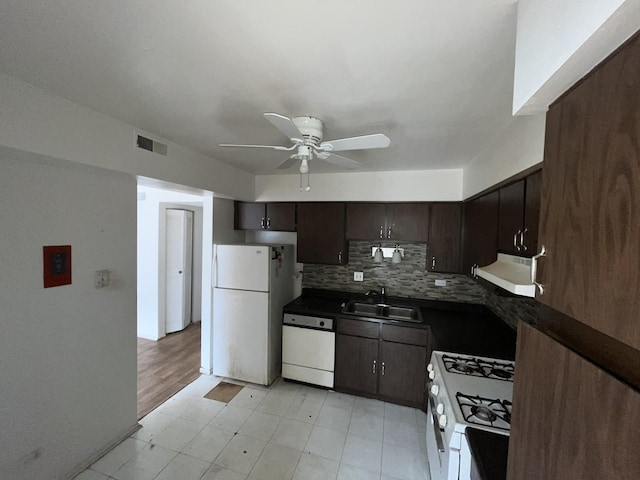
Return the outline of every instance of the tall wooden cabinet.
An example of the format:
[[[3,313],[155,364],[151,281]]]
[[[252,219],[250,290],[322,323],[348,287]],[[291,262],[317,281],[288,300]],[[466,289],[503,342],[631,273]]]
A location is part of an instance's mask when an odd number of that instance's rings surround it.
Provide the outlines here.
[[[465,203],[464,220],[464,243],[463,270],[464,274],[470,274],[473,266],[484,266],[494,262],[497,258],[498,236],[499,191],[495,191]]]
[[[606,60],[549,109],[547,116],[539,244],[546,246],[547,256],[540,259],[538,279],[544,286],[544,294],[536,293],[537,300],[598,330],[636,349],[640,349],[640,136],[640,36],[636,37]]]
[[[309,263],[333,265],[343,265],[348,263],[348,246],[345,236],[345,204],[341,202],[309,202],[298,204],[297,247],[297,261],[301,263]]]
[[[537,253],[537,246],[541,181],[541,172],[537,172],[523,179],[499,189],[499,213],[498,250],[503,253],[521,256],[531,256]]]
[[[462,207],[462,203],[432,203],[429,218],[429,237],[427,245],[427,271],[438,272],[459,273],[461,262],[461,249]]]
[[[632,480],[640,478],[640,456],[637,451],[640,439],[640,393],[615,378],[543,333],[526,324],[519,326],[508,463],[508,480],[541,480],[560,479],[565,480],[608,479]]]

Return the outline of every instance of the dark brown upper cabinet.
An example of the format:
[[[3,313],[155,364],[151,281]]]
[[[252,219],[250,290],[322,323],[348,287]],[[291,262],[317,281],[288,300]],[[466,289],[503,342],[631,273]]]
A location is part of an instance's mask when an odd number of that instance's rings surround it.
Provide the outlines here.
[[[461,242],[462,220],[462,203],[432,203],[429,218],[429,237],[427,245],[427,271],[436,272],[459,273],[461,266]]]
[[[348,246],[345,236],[345,221],[346,213],[345,204],[341,202],[310,202],[306,203],[299,203],[297,207],[298,212],[297,237],[297,261],[301,263],[336,265],[343,265],[348,263]]]
[[[259,202],[240,202],[236,201],[234,205],[235,209],[235,221],[234,228],[240,230],[261,230],[284,231],[296,231],[296,216],[295,203],[291,202],[271,202],[267,203]]]
[[[499,189],[499,217],[498,250],[503,253],[522,256],[531,256],[536,253],[537,243],[541,181],[541,173],[537,172],[528,177]]]
[[[429,203],[347,203],[347,239],[354,240],[405,241],[426,242],[428,238],[429,212]]]
[[[544,285],[544,293],[536,292],[536,298],[541,302],[636,349],[640,349],[639,313],[640,307],[640,121],[640,36],[636,36],[591,72],[587,77],[553,105],[547,114],[540,223],[539,244],[546,247],[546,256],[539,259],[538,281]]]
[[[485,266],[497,260],[498,233],[499,193],[497,190],[464,203],[464,212],[463,273],[473,275],[472,268],[476,266]]]

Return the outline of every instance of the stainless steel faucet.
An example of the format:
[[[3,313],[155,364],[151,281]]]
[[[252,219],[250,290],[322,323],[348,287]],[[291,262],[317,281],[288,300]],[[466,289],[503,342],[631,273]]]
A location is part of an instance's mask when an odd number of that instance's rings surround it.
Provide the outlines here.
[[[377,303],[385,304],[386,302],[386,294],[385,287],[386,286],[382,285],[379,287],[380,291],[373,290],[369,290],[364,294],[369,297],[373,296],[378,297],[379,302]]]

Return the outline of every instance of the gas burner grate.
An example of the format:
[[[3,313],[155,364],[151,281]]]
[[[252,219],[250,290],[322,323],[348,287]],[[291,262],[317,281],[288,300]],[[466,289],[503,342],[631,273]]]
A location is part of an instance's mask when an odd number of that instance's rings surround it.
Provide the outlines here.
[[[442,358],[447,372],[458,373],[458,374],[482,377],[512,382],[514,373],[514,364],[512,363],[495,360],[482,359],[471,357],[463,357],[447,355],[445,353]]]
[[[457,392],[456,397],[464,419],[467,423],[476,425],[487,426],[499,429],[506,430],[510,430],[511,408],[511,402],[498,399],[493,399],[476,396],[467,395]]]

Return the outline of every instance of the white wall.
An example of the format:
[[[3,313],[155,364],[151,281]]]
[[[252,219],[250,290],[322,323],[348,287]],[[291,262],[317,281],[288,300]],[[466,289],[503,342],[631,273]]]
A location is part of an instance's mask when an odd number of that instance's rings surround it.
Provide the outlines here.
[[[202,212],[203,200],[202,196],[138,185],[137,228],[138,233],[137,250],[138,279],[137,284],[138,299],[137,312],[138,337],[156,340],[165,335],[165,272],[164,268],[165,248],[165,227],[164,216],[167,208],[183,208],[194,212],[194,242],[192,298],[192,320],[201,321],[202,301],[202,249],[203,217]]]
[[[300,179],[299,175],[276,175],[256,176],[256,201],[432,201],[458,201],[462,199],[462,183],[463,173],[462,169],[391,172],[355,172],[332,174],[310,174],[311,192],[300,191],[299,185]],[[306,187],[306,175],[303,180]]]
[[[136,426],[136,223],[135,212],[136,182],[133,177],[41,158],[3,148],[0,152],[0,261],[2,272],[0,279],[0,478],[14,480],[63,479]],[[72,245],[72,285],[43,289],[42,246],[62,244]],[[112,284],[109,288],[93,288],[94,270],[110,269]]]
[[[465,199],[543,161],[544,152],[545,114],[514,117],[512,122],[497,141],[472,161],[464,170],[463,195]]]
[[[162,141],[168,144],[168,156],[163,156],[133,147],[135,127],[64,99],[50,95],[39,89],[4,74],[0,74],[0,97],[2,104],[0,111],[0,145],[17,149],[136,175],[140,175],[214,192],[219,195],[251,199],[254,194],[254,176],[171,142]]]
[[[544,112],[550,104],[640,28],[640,0],[518,0],[518,11],[513,103],[513,114],[523,114]]]

